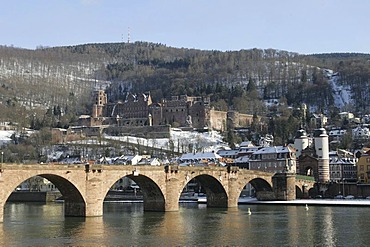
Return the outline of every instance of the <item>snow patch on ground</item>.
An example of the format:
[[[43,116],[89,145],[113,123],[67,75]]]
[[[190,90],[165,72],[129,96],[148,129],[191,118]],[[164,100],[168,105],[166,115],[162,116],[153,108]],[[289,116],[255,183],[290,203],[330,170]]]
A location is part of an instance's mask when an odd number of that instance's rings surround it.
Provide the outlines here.
[[[170,138],[150,139],[141,138],[130,136],[105,136],[106,139],[119,140],[119,141],[142,145],[157,148],[161,148],[164,150],[171,150],[171,145],[176,151],[179,147],[181,150],[189,150],[191,145],[193,151],[200,152],[210,152],[215,151],[222,149],[228,149],[228,145],[222,141],[222,137],[220,133],[216,131],[212,131],[200,133],[193,131],[184,131],[173,129],[170,133]]]

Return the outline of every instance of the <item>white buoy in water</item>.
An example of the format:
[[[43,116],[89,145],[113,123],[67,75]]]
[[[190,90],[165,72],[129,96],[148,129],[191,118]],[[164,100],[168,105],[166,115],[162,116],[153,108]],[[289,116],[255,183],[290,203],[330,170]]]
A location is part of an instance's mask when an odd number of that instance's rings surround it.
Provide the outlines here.
[[[309,208],[307,204],[306,203],[305,209],[308,210],[309,210]]]
[[[248,215],[251,215],[251,211],[249,207],[248,210]]]

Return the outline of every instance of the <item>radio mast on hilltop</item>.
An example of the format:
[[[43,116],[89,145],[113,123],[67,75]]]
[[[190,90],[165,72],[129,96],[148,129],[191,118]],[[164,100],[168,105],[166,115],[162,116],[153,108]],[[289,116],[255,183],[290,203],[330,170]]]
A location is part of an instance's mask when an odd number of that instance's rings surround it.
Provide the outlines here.
[[[130,27],[128,27],[128,34],[127,39],[127,43],[130,43]]]
[[[130,27],[128,27],[127,39],[127,43],[130,43]],[[122,42],[124,42],[124,34],[122,34]]]

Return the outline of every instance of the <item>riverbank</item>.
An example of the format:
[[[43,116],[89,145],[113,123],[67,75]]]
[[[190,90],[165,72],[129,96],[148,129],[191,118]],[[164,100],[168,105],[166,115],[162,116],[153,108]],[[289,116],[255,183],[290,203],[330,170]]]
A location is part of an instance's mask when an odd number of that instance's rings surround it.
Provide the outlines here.
[[[58,191],[49,191],[45,192],[39,191],[14,191],[9,197],[7,201],[12,202],[49,202],[54,201],[56,200],[62,196],[60,192]]]
[[[290,201],[259,201],[255,198],[240,198],[239,200],[239,204],[254,204],[275,205],[299,205],[306,206],[304,205],[313,206],[361,206],[365,207],[370,206],[370,200],[366,199],[298,199]]]

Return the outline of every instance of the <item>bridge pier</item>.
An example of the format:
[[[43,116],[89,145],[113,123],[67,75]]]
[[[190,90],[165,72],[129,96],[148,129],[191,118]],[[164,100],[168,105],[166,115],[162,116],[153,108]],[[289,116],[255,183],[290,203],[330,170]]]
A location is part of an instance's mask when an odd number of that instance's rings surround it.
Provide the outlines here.
[[[238,207],[238,201],[242,188],[238,185],[238,181],[235,179],[229,179],[228,197],[227,202],[227,207],[229,208],[233,208]]]
[[[85,208],[85,204],[81,202],[71,202],[65,201],[64,204],[64,215],[66,216],[70,216],[81,217],[88,216],[86,211]]]
[[[144,206],[144,211],[149,211],[164,212],[165,210],[165,208],[163,200],[158,200],[158,198],[146,197],[144,195]]]
[[[272,178],[273,184],[273,188],[275,199],[276,200],[280,200],[284,201],[295,200],[296,198],[296,193],[295,189],[296,183],[296,177],[294,173],[276,173]]]
[[[168,179],[166,179],[166,185],[165,202],[165,206],[164,211],[170,212],[173,211],[178,211],[179,209],[179,200],[183,187],[186,186],[187,181],[182,181],[175,177],[168,177]]]
[[[207,207],[220,208],[226,208],[229,206],[228,203],[227,196],[226,194],[216,193],[212,193],[208,194],[207,192]]]
[[[2,201],[0,201],[0,222],[1,224],[4,220],[4,202]]]

